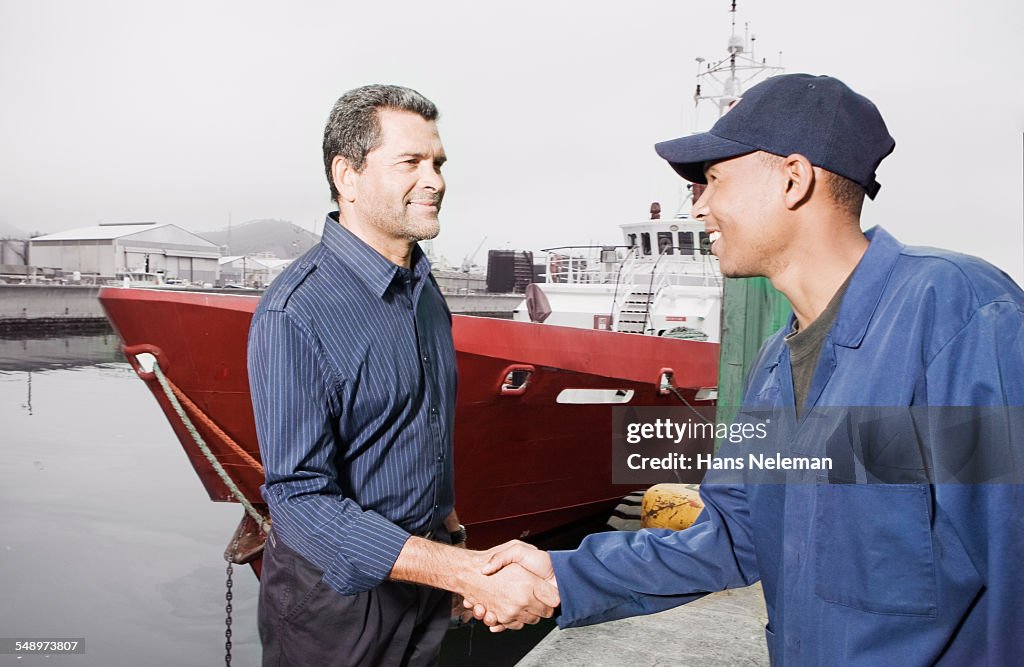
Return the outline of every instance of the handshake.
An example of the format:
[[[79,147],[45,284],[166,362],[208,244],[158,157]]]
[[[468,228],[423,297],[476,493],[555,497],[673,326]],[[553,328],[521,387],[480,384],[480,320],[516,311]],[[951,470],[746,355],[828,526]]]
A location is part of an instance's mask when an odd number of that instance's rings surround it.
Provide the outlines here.
[[[467,552],[473,556],[469,562],[476,572],[467,572],[464,583],[456,589],[456,603],[462,598],[461,620],[466,621],[473,617],[484,622],[492,632],[521,629],[526,624],[535,624],[543,617],[551,617],[561,601],[551,560],[547,553],[516,539],[488,550],[480,552]]]

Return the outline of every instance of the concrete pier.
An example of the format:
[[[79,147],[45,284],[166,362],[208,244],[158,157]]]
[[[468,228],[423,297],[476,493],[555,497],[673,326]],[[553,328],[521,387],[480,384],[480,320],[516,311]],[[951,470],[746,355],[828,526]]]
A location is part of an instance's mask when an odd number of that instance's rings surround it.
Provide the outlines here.
[[[12,330],[43,329],[55,327],[95,326],[104,322],[105,317],[96,296],[101,288],[94,286],[10,285],[0,283],[0,329]]]
[[[729,667],[740,665],[753,667],[768,666],[769,662],[764,632],[767,616],[760,583],[750,587],[711,594],[695,602],[664,612],[586,627],[551,631],[516,667],[638,667]]]
[[[471,293],[469,294],[445,294],[444,296],[452,313],[505,318],[511,318],[513,310],[525,297],[521,294]]]
[[[63,326],[67,327],[95,325],[105,323],[105,316],[97,299],[100,287],[96,286],[11,285],[0,283],[0,329],[13,330],[44,329],[50,327]],[[523,299],[523,295],[515,294],[470,293],[466,294],[445,294],[446,299],[453,313],[510,318],[513,310]],[[257,291],[233,289],[233,293],[259,295]]]

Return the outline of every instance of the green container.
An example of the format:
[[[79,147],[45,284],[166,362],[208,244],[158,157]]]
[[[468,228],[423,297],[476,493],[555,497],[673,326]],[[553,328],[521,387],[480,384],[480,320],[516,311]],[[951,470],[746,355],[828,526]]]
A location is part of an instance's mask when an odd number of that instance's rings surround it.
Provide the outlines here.
[[[717,412],[716,418],[719,423],[731,423],[742,401],[745,381],[752,363],[764,341],[787,323],[792,311],[791,306],[787,299],[764,278],[726,278],[724,284],[722,327],[719,369]]]

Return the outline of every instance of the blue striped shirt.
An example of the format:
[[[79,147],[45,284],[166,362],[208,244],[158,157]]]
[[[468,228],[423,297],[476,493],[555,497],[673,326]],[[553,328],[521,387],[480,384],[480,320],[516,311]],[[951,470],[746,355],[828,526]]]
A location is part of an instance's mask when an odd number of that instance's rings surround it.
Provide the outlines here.
[[[371,589],[386,578],[409,535],[440,527],[453,508],[452,434],[455,404],[456,372],[450,312],[430,272],[430,264],[418,246],[414,250],[411,270],[396,266],[340,225],[334,212],[327,218],[322,241],[290,266],[267,289],[254,316],[249,334],[248,369],[260,450],[267,478],[262,493],[272,515],[275,535],[325,573],[325,582],[342,595]]]

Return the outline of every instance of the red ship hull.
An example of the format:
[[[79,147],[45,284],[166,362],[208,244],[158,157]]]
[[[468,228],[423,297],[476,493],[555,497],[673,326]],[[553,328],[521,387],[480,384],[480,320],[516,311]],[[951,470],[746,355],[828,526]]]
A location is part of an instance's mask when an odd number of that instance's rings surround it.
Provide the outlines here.
[[[509,539],[537,535],[610,510],[632,487],[611,484],[611,406],[606,403],[568,404],[556,400],[566,388],[633,391],[629,405],[678,405],[678,398],[658,392],[664,369],[672,369],[672,383],[694,404],[697,389],[717,385],[718,344],[455,315],[453,325],[459,377],[455,432],[455,488],[460,517],[470,530],[474,548],[484,548]],[[247,333],[259,297],[167,290],[104,288],[98,297],[133,363],[135,353],[152,352],[166,375],[216,427],[192,416],[201,435],[248,500],[260,504],[261,472],[228,446],[228,437],[257,460],[259,456],[246,367]],[[235,500],[180,420],[155,377],[136,367],[168,418],[189,459],[213,501]],[[512,371],[530,375],[524,390],[503,385]]]

